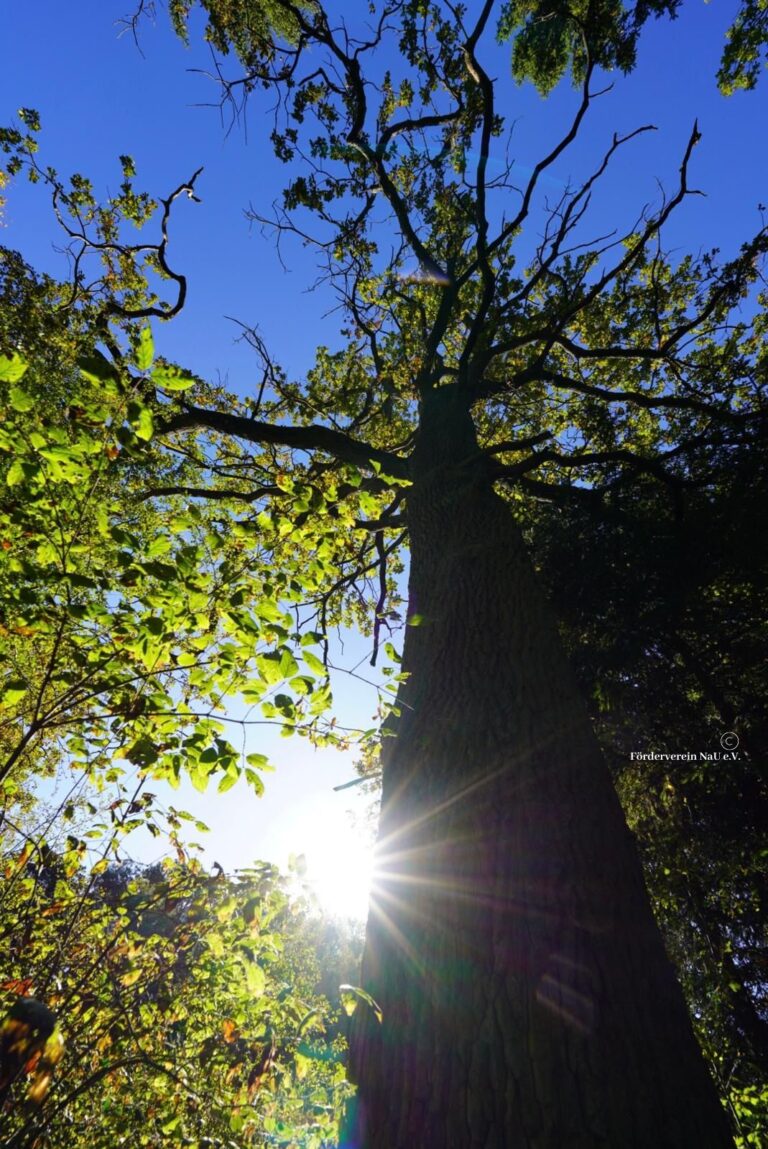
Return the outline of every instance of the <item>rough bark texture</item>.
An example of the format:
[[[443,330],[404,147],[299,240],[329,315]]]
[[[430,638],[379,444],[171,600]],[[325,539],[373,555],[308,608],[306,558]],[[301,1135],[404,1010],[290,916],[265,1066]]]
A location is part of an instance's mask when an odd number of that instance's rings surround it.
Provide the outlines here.
[[[693,1036],[685,1005],[651,913],[634,845],[508,506],[494,492],[477,447],[470,418],[445,390],[429,397],[415,454],[408,508],[411,542],[410,609],[425,621],[408,629],[403,667],[411,676],[402,691],[395,738],[385,739],[383,798],[379,846],[384,873],[372,898],[362,982],[384,1011],[381,1025],[363,1005],[355,1013],[350,1064],[359,1095],[342,1144],[367,1149],[718,1149],[733,1145],[727,1122]]]

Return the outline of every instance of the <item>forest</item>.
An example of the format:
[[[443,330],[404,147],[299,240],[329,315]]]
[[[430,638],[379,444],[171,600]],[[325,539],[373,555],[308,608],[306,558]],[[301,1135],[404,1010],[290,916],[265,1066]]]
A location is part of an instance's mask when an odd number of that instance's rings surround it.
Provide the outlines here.
[[[720,1149],[768,1146],[768,785],[766,778],[768,456],[765,171],[758,136],[765,109],[768,8],[759,0],[706,10],[694,0],[369,0],[137,0],[130,11],[101,2],[71,19],[68,86],[112,75],[115,91],[61,139],[71,90],[33,66],[32,11],[11,16],[23,50],[0,90],[0,860],[0,1149],[103,1149],[126,1146],[232,1149]],[[302,856],[286,874],[270,858],[226,869],[205,852],[206,821],[184,801],[269,803],[285,746],[347,756],[378,825],[367,923],[339,919],[307,892]],[[630,85],[653,75],[674,35],[672,55],[707,107],[656,160],[667,102],[647,110]],[[121,99],[160,175],[129,154],[116,126]],[[726,207],[708,235],[683,222],[710,189]],[[152,67],[163,79],[151,118],[138,113]],[[166,175],[184,122],[191,167]],[[751,124],[751,147],[735,159],[736,113]],[[345,641],[366,654],[347,676],[338,667]],[[233,328],[215,325],[232,295],[243,300]],[[367,682],[376,715],[350,701],[357,682]],[[216,336],[239,340],[231,378]],[[137,105],[118,94],[125,73]]]

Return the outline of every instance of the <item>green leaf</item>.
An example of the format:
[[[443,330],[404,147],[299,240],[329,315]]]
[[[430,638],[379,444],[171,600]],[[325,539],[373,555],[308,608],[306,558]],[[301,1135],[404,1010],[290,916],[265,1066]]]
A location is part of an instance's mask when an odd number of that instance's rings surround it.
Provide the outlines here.
[[[6,475],[6,484],[10,487],[16,486],[24,481],[26,475],[25,468],[21,460],[16,459],[11,465]]]
[[[207,790],[209,777],[206,771],[196,766],[190,766],[188,773],[191,783],[198,792],[203,793]]]
[[[0,382],[14,383],[20,381],[29,366],[21,356],[14,352],[9,356],[0,353]]]
[[[280,671],[283,678],[287,679],[298,673],[299,668],[295,659],[289,650],[284,648],[281,652],[280,663]]]
[[[280,623],[283,618],[283,614],[275,602],[269,599],[263,599],[255,604],[255,612],[258,617],[267,622]]]
[[[80,370],[87,380],[93,384],[116,383],[118,379],[118,374],[113,364],[99,351],[95,350],[93,354],[79,357],[77,363]]]
[[[322,661],[314,654],[311,651],[305,650],[302,653],[302,657],[307,666],[316,674],[326,677],[327,673],[326,669]]]
[[[353,1014],[358,1003],[358,1001],[362,1001],[371,1008],[379,1023],[381,1024],[383,1020],[383,1012],[376,1002],[373,997],[360,987],[347,984],[343,984],[339,986],[342,1006],[349,1017]]]
[[[249,993],[254,997],[259,997],[264,993],[266,986],[266,976],[263,969],[254,961],[248,961],[244,964],[245,968],[246,982]]]
[[[128,418],[135,433],[138,438],[144,441],[149,441],[152,437],[154,427],[152,413],[150,408],[132,401],[128,408]]]
[[[258,797],[264,796],[264,785],[258,774],[252,768],[246,768],[245,773],[247,781]]]
[[[81,460],[74,449],[61,446],[39,448],[39,454],[49,465],[49,470],[54,479],[72,482],[76,482],[85,477],[86,471]]]
[[[151,329],[148,325],[141,331],[135,357],[136,365],[140,371],[144,372],[148,371],[151,366],[154,359],[154,344]]]
[[[264,771],[272,772],[275,769],[270,764],[267,756],[260,753],[249,753],[246,757],[246,761],[251,766]]]
[[[197,380],[191,375],[180,368],[170,364],[164,364],[153,370],[151,377],[153,382],[158,386],[170,391],[185,391],[194,385]]]
[[[221,779],[217,788],[219,793],[224,793],[231,789],[236,784],[239,779],[239,773],[235,770],[232,771],[228,770],[226,774]]]
[[[307,631],[302,634],[300,641],[301,648],[304,648],[309,645],[318,645],[322,643],[324,639],[324,635],[320,632],[314,631]]]
[[[10,388],[9,397],[9,401],[12,408],[18,412],[23,413],[27,412],[33,408],[35,404],[35,400],[20,388],[14,386]]]
[[[384,645],[384,650],[388,658],[393,662],[398,664],[401,663],[401,657],[392,643],[388,641]]]
[[[297,1032],[300,1037],[303,1034],[312,1021],[320,1021],[321,1015],[319,1009],[315,1008],[307,1012],[299,1023]]]
[[[265,654],[257,656],[256,663],[259,671],[268,685],[275,685],[282,681],[283,675],[280,666],[280,655],[276,652],[269,652]]]
[[[19,702],[26,695],[27,689],[27,685],[22,679],[12,679],[7,682],[0,699],[1,706],[12,706]]]

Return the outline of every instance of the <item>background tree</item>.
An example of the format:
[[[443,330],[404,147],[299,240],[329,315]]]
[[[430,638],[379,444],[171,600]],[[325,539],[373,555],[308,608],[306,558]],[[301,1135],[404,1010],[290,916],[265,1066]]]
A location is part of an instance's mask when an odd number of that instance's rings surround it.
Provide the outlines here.
[[[595,727],[612,769],[630,825],[639,840],[654,909],[685,990],[697,1034],[744,1134],[758,1145],[764,1136],[766,1091],[764,965],[766,794],[761,764],[765,737],[763,645],[765,562],[754,541],[765,527],[763,453],[746,451],[737,459],[728,451],[713,454],[706,485],[690,485],[682,508],[660,486],[646,482],[628,486],[607,515],[589,503],[557,508],[543,503],[528,508],[533,550],[551,596],[576,673],[589,701]],[[678,752],[679,760],[631,760],[637,750]],[[736,741],[740,743],[735,761],[723,747]],[[589,579],[578,573],[588,563]]]
[[[1,995],[11,1006],[3,1032],[18,1035],[20,1010],[43,1009],[41,995],[58,1017],[55,1067],[4,1056],[5,1086],[1,1144],[8,1149],[25,1149],[42,1143],[52,1147],[113,1143],[223,1145],[234,1137],[242,1144],[299,1143],[318,1148],[334,1140],[341,1099],[345,1090],[339,1043],[326,1038],[326,1028],[336,1023],[327,1001],[316,994],[317,966],[299,906],[288,901],[274,868],[266,864],[232,878],[207,874],[192,860],[144,869],[126,864],[87,875],[70,852],[55,857],[56,883],[44,881],[39,843],[32,852],[7,849],[1,893],[4,948],[9,957]]]

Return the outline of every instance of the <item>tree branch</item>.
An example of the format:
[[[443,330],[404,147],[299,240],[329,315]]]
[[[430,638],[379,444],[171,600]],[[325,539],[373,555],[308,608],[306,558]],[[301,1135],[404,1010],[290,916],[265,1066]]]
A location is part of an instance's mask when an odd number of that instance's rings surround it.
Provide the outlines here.
[[[617,391],[584,382],[551,370],[535,370],[530,378],[548,383],[557,388],[568,390],[613,402],[627,402],[646,409],[656,409],[661,408],[696,411],[722,421],[741,424],[754,417],[755,412],[737,412],[721,407],[717,407],[705,401],[678,395],[666,395],[658,396],[646,395],[638,391]]]
[[[594,66],[591,61],[587,67],[582,89],[581,101],[569,130],[546,156],[536,164],[525,190],[522,203],[515,217],[501,229],[499,233],[487,246],[487,253],[489,257],[505,243],[520,227],[527,217],[533,195],[540,177],[545,170],[551,166],[576,138],[581,124],[595,95],[589,91]],[[458,279],[458,287],[462,286],[471,279],[480,266],[476,259],[469,265]]]
[[[317,424],[299,426],[272,424],[229,413],[188,406],[181,412],[159,423],[158,433],[167,434],[189,429],[205,428],[258,444],[273,444],[306,451],[322,451],[342,461],[368,469],[377,463],[386,474],[399,478],[408,478],[408,460],[350,437],[342,432]]]
[[[490,263],[488,245],[488,222],[486,198],[487,189],[486,180],[488,158],[495,120],[494,90],[492,81],[477,59],[476,46],[489,18],[493,5],[493,0],[486,0],[478,21],[464,46],[463,52],[467,71],[480,93],[482,111],[481,118],[480,152],[476,166],[475,209],[476,242],[475,248],[483,286],[481,298],[472,320],[459,361],[460,373],[470,361],[475,346],[484,328],[487,315],[494,299],[496,284],[496,278]]]

